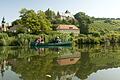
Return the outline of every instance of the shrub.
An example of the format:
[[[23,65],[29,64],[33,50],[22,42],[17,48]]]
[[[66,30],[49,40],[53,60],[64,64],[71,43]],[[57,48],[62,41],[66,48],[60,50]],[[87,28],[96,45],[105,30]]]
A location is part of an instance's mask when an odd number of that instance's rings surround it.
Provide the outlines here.
[[[0,46],[6,46],[7,44],[5,39],[0,39]]]
[[[25,46],[30,44],[30,42],[35,40],[36,37],[37,39],[37,35],[24,34],[18,34],[18,35],[17,39],[19,44],[21,45],[19,46]]]
[[[8,39],[8,37],[7,33],[0,33],[0,39]]]
[[[14,37],[9,37],[7,41],[7,45],[12,46],[20,46],[20,44],[19,44],[17,39]]]

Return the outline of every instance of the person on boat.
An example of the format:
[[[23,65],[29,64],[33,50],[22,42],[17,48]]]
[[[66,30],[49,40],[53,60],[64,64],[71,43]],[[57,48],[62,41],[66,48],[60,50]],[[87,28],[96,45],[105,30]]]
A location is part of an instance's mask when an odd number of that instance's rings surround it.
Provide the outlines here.
[[[40,43],[41,39],[41,37],[38,37],[35,41],[36,43]]]
[[[41,35],[41,39],[40,43],[44,43],[44,39]]]
[[[44,43],[44,41],[43,37],[40,37],[35,40],[37,46],[38,43],[39,44]]]
[[[61,39],[58,37],[56,37],[55,42],[57,43],[61,43]]]

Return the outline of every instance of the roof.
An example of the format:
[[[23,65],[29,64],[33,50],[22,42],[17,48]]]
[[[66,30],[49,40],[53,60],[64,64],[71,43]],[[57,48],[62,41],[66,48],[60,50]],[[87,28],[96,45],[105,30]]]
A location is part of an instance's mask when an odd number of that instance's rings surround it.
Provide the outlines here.
[[[11,26],[9,30],[12,31],[10,30],[15,30],[20,27],[22,26],[20,25],[14,25],[12,28]]]
[[[27,28],[23,27],[21,26],[23,25],[15,25],[11,27],[10,27],[9,31],[13,31],[11,32],[18,30],[16,29],[23,28],[25,30],[27,30]]]
[[[74,25],[59,25],[57,28],[57,30],[79,30],[77,29],[79,28]]]

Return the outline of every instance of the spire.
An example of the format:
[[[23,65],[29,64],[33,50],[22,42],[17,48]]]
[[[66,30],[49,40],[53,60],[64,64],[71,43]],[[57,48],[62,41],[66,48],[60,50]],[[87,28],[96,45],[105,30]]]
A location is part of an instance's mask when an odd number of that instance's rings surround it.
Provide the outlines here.
[[[3,16],[2,20],[2,24],[6,23],[5,22],[5,18]]]
[[[60,16],[59,10],[57,13],[57,16]]]

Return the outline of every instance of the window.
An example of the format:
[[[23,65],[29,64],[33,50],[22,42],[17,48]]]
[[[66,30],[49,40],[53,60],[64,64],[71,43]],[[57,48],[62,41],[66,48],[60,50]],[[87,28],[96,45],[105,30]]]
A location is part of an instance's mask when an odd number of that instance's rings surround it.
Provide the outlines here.
[[[72,59],[71,57],[70,61],[74,61],[73,57]]]
[[[69,29],[73,29],[73,27],[69,27]]]

